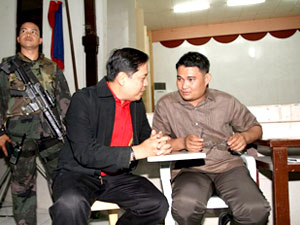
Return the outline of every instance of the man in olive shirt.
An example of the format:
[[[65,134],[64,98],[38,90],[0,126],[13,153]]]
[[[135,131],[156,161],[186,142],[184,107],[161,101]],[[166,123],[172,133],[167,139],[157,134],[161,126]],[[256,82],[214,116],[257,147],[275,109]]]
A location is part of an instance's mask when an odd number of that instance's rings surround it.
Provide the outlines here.
[[[261,126],[247,108],[231,95],[220,91],[208,88],[211,77],[209,71],[210,61],[202,54],[195,52],[189,52],[182,56],[176,65],[177,73],[177,85],[178,91],[170,93],[161,98],[156,107],[153,123],[153,129],[163,131],[164,135],[168,135],[172,138],[170,142],[174,151],[186,150],[190,152],[205,152],[207,156],[205,160],[194,160],[176,164],[178,174],[172,179],[173,192],[172,215],[179,225],[195,225],[200,223],[205,213],[208,199],[216,192],[229,206],[229,213],[220,215],[219,224],[258,224],[262,225],[267,223],[270,209],[269,204],[255,183],[251,178],[248,171],[238,154],[245,149],[246,145],[258,139],[262,136]]]

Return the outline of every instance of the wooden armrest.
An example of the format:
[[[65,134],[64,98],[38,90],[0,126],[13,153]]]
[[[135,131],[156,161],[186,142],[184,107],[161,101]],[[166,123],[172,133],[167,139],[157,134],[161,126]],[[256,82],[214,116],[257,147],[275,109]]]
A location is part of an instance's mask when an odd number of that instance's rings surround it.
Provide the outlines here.
[[[267,140],[257,140],[255,143],[255,144],[264,146],[268,146],[273,148],[274,147],[300,147],[300,139],[271,139]]]

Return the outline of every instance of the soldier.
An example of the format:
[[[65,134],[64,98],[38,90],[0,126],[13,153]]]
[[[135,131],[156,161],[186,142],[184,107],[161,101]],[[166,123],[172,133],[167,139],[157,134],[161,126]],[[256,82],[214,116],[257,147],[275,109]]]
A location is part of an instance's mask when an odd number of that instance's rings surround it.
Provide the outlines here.
[[[19,159],[16,165],[10,164],[12,173],[12,179],[11,188],[13,203],[13,211],[15,220],[18,225],[36,225],[36,208],[37,204],[36,195],[36,157],[39,157],[45,169],[48,183],[50,185],[52,181],[51,177],[57,165],[57,158],[63,142],[57,138],[48,123],[41,110],[30,107],[32,103],[26,92],[26,88],[23,82],[19,80],[15,73],[7,74],[1,70],[0,75],[0,124],[1,128],[0,133],[0,146],[5,156],[8,156],[7,142],[13,145],[21,142],[23,136],[27,135],[22,146],[22,151]],[[39,27],[34,23],[30,22],[26,22],[21,25],[17,41],[20,45],[20,52],[15,56],[23,63],[29,65],[32,72],[42,86],[55,100],[55,106],[52,110],[60,124],[63,121],[71,98],[67,82],[62,71],[58,68],[56,64],[39,52],[39,46],[42,42]],[[13,57],[9,57],[2,60],[4,62]]]

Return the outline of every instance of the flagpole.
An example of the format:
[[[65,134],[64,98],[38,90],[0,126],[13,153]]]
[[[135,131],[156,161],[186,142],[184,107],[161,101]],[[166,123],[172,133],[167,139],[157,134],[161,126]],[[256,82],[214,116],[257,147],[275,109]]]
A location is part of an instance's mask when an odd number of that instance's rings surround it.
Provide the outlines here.
[[[76,64],[74,50],[74,46],[73,42],[72,31],[70,19],[69,9],[68,0],[65,0],[66,8],[67,18],[68,22],[69,36],[70,40],[70,44],[72,60],[73,70],[74,74],[75,90],[76,92],[78,89],[77,72],[76,68]]]

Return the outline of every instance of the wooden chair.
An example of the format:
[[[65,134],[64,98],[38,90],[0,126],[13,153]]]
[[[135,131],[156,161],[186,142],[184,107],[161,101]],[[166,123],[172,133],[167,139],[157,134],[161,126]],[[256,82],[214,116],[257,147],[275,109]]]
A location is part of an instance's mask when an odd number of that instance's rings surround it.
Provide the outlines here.
[[[114,203],[99,201],[95,201],[91,208],[91,211],[106,211],[108,212],[109,224],[110,225],[115,225],[117,223],[118,217],[118,213],[119,209],[120,209],[118,205]]]
[[[291,224],[290,215],[289,196],[289,174],[295,172],[300,172],[300,162],[292,162],[288,161],[288,157],[296,158],[299,159],[300,145],[300,103],[294,104],[264,105],[247,107],[255,115],[257,119],[263,127],[263,135],[262,140],[257,141],[258,152],[261,153],[256,159],[257,168],[262,172],[267,172],[268,176],[272,182],[273,221],[274,225],[287,225]],[[292,193],[296,195],[298,193]]]

